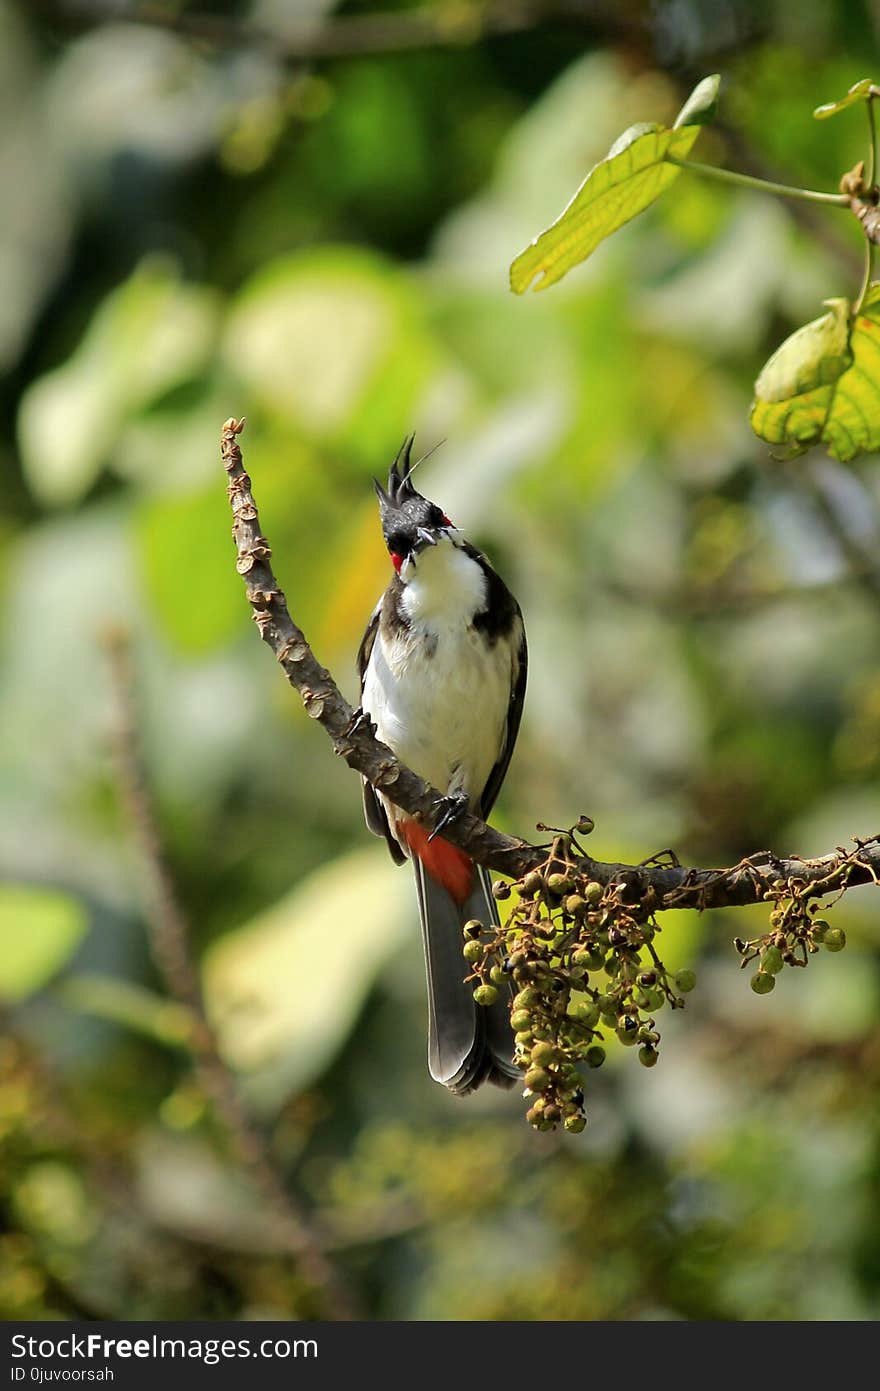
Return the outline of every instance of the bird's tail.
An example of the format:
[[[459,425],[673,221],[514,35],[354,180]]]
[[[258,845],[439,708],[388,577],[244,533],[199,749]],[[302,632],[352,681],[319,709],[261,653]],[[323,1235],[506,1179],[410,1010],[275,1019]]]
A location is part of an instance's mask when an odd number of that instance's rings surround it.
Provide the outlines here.
[[[460,857],[459,883],[447,889],[418,855],[413,854],[426,968],[428,1001],[428,1063],[431,1076],[458,1095],[466,1094],[486,1081],[508,1089],[521,1077],[513,1063],[514,1041],[510,1021],[509,989],[504,991],[494,1006],[478,1006],[473,998],[473,983],[464,984],[468,968],[462,957],[464,923],[475,918],[488,926],[499,921],[486,870],[470,863],[460,851],[453,852]],[[430,844],[432,849],[452,851],[453,847],[437,838]],[[470,882],[464,877],[470,871]]]

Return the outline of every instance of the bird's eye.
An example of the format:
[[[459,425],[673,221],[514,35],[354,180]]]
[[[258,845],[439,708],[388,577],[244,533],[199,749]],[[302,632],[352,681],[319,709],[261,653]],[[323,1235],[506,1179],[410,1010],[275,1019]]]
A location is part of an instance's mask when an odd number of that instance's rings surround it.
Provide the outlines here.
[[[394,532],[386,537],[386,542],[389,553],[398,555],[404,557],[409,553],[411,546],[409,538],[402,532]]]

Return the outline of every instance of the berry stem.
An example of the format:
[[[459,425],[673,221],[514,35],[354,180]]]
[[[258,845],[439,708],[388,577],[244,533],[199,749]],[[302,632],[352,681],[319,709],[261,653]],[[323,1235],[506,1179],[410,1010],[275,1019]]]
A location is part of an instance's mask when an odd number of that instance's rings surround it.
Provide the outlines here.
[[[714,166],[667,155],[667,161],[687,171],[699,176],[797,200],[814,202],[843,207],[848,207],[850,201],[848,195],[800,188],[786,185]]]

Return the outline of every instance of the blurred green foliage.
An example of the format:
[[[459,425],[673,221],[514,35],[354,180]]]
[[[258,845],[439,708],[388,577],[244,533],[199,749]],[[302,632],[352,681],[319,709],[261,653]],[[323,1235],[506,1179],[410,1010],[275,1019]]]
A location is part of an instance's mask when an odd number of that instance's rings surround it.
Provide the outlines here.
[[[669,844],[686,860],[723,864],[762,847],[816,854],[877,827],[880,663],[876,592],[835,529],[877,555],[880,480],[875,463],[775,462],[747,429],[751,384],[767,354],[831,292],[853,296],[860,276],[859,231],[841,218],[683,179],[548,296],[512,298],[506,268],[627,125],[649,113],[668,123],[703,72],[723,72],[726,102],[700,156],[816,187],[830,187],[861,151],[861,111],[816,127],[809,112],[860,77],[877,28],[869,6],[801,7],[701,0],[556,18],[539,4],[522,32],[481,31],[476,0],[429,7],[458,38],[408,52],[350,51],[305,64],[285,54],[284,8],[256,0],[235,13],[269,29],[272,42],[207,45],[178,30],[98,20],[74,26],[62,6],[21,7],[0,3],[0,163],[10,198],[0,229],[3,517],[0,741],[0,1206],[0,1306],[5,1317],[290,1317],[328,1312],[282,1253],[246,1167],[235,1160],[193,1077],[186,1012],[168,1000],[148,959],[140,895],[110,759],[111,693],[100,637],[110,622],[132,631],[150,776],[213,1018],[276,1164],[328,1231],[334,1257],[375,1318],[870,1319],[880,1313],[880,1169],[877,911],[871,890],[849,893],[833,914],[850,945],[783,977],[769,1000],[751,994],[729,941],[762,931],[760,908],[667,922],[666,964],[699,971],[686,1012],[664,1020],[664,1055],[649,1074],[619,1049],[589,1082],[589,1127],[579,1138],[529,1134],[516,1095],[453,1099],[429,1082],[424,1063],[424,996],[411,883],[363,828],[358,785],[290,695],[249,622],[232,549],[217,443],[224,418],[247,414],[246,461],[291,609],[350,696],[356,642],[388,575],[370,485],[412,428],[422,449],[447,440],[423,467],[423,486],[491,555],[523,603],[532,655],[527,711],[497,820],[517,832],[592,814],[594,854],[636,861]],[[381,7],[309,0],[316,31]]]

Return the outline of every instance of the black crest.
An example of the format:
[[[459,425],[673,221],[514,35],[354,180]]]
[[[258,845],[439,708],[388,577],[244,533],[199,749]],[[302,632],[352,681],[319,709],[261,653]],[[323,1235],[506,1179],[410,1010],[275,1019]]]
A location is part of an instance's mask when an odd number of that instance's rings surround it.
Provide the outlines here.
[[[383,533],[390,549],[401,555],[407,555],[415,542],[419,528],[435,529],[448,524],[441,509],[417,491],[412,484],[411,475],[415,466],[410,460],[415,436],[411,434],[404,440],[390,468],[386,488],[374,479],[374,486],[379,502]]]
[[[382,508],[402,509],[404,504],[415,499],[425,501],[412,485],[410,477],[413,467],[411,460],[412,447],[414,442],[414,434],[410,434],[404,440],[390,468],[386,489],[374,478],[374,487]]]

